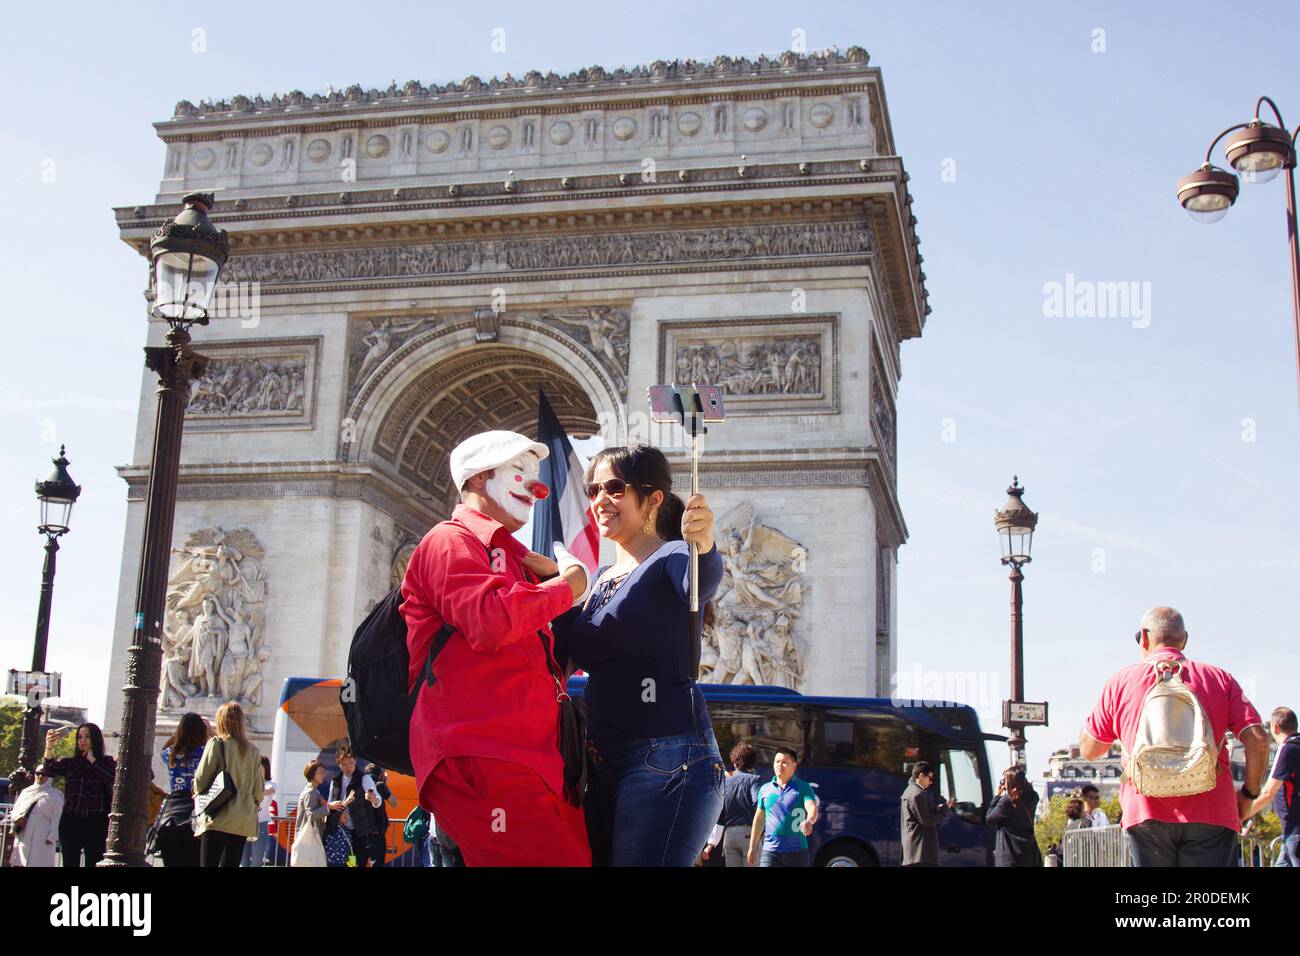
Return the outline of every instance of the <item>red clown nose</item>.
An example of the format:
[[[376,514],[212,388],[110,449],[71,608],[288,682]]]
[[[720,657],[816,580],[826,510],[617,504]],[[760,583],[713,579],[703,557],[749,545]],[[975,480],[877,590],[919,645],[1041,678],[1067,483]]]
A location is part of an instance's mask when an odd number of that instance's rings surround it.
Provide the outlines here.
[[[549,496],[550,491],[547,485],[539,481],[534,481],[529,489],[536,500],[544,500]]]

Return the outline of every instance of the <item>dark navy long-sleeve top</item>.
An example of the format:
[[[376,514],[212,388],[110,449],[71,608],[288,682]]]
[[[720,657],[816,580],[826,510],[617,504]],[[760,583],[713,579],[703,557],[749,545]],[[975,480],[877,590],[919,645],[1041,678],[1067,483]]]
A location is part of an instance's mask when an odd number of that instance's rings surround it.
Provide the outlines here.
[[[575,663],[589,674],[586,692],[589,733],[598,746],[607,747],[630,741],[702,732],[711,727],[702,695],[694,690],[696,675],[691,672],[691,637],[689,595],[689,547],[685,541],[668,542],[633,570],[610,595],[614,581],[596,587],[582,611],[572,620],[567,637],[568,651]],[[701,606],[714,595],[723,575],[723,563],[716,547],[699,557],[699,595]]]

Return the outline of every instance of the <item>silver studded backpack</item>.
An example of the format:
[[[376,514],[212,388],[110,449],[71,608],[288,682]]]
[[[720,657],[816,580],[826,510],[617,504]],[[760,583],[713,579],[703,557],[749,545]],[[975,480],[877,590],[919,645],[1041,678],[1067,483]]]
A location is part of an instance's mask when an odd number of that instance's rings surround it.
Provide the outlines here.
[[[1131,780],[1138,793],[1150,797],[1175,797],[1192,795],[1209,791],[1215,788],[1220,745],[1215,740],[1205,709],[1192,690],[1183,682],[1181,674],[1185,659],[1164,658],[1150,662],[1158,681],[1147,692],[1140,707],[1136,731],[1125,776]]]

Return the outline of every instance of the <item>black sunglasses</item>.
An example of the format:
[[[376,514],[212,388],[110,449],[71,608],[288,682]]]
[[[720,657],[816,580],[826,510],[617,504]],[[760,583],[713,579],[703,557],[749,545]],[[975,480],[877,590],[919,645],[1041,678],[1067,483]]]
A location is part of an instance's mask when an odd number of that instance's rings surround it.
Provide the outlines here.
[[[599,495],[602,490],[612,498],[621,498],[629,488],[629,483],[620,478],[609,478],[603,482],[594,482],[585,484],[584,488],[588,501],[594,501]],[[649,486],[639,486],[647,490]]]

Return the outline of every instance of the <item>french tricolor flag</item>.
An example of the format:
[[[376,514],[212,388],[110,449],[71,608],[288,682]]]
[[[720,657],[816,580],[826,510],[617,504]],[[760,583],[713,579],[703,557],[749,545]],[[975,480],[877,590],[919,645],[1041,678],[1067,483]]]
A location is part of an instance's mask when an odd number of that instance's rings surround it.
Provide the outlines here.
[[[549,455],[540,465],[539,480],[550,488],[551,495],[534,506],[532,550],[554,558],[552,543],[560,540],[572,555],[586,565],[590,576],[598,566],[599,538],[583,488],[583,470],[566,434],[543,391],[539,389],[539,423],[537,440],[549,448]]]

